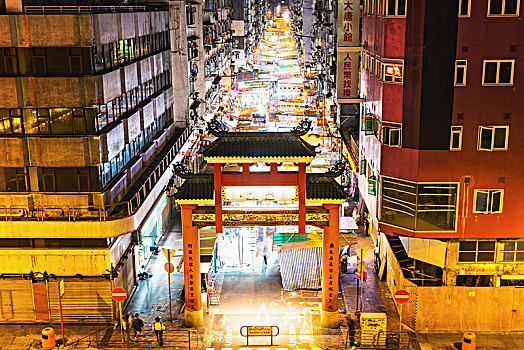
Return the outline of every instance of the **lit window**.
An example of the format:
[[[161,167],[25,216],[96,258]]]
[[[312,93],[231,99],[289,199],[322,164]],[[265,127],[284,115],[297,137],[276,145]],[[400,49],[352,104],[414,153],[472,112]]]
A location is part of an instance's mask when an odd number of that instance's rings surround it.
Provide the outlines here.
[[[458,17],[470,17],[471,1],[469,0],[459,0],[459,10]]]
[[[488,16],[518,16],[520,7],[520,0],[489,0],[488,5]]]
[[[483,69],[483,80],[482,78],[483,85],[513,85],[513,81],[514,67],[515,60],[484,60]]]
[[[496,241],[463,241],[459,243],[459,255],[458,262],[495,262],[495,253]]]
[[[383,123],[382,130],[382,144],[392,147],[401,147],[401,125],[392,123]]]
[[[506,241],[502,242],[503,244],[503,248],[501,254],[502,261],[507,262],[520,262],[524,261],[524,240],[514,240],[512,241]]]
[[[476,213],[489,214],[498,213],[502,213],[503,194],[503,190],[497,189],[499,190],[474,190],[474,205],[473,212]]]
[[[477,149],[480,151],[488,151],[507,150],[508,146],[509,132],[509,126],[479,126],[478,144]]]
[[[456,60],[455,65],[455,86],[465,86],[466,84],[467,65],[467,61],[465,60]]]
[[[386,16],[405,16],[406,14],[407,0],[386,0]]]
[[[399,64],[383,63],[384,67],[383,68],[383,81],[386,82],[402,83],[403,81],[403,65]]]
[[[452,126],[451,128],[450,149],[452,151],[459,151],[461,150],[462,142],[462,137],[463,127],[461,126]]]

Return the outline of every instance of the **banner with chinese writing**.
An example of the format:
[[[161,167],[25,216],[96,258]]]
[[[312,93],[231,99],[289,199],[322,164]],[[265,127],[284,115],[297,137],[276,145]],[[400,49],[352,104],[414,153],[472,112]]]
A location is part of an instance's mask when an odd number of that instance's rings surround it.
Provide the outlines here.
[[[337,51],[337,99],[359,99],[359,57],[360,53],[359,49],[354,51]]]
[[[360,30],[360,0],[338,0],[338,4],[337,43],[338,47],[356,47],[360,46],[359,34]]]

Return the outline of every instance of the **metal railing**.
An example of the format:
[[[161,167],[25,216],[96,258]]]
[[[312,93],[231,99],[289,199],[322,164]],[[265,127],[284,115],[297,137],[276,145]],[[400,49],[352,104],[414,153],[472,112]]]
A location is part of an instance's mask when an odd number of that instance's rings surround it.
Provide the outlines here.
[[[410,349],[410,340],[409,333],[405,332],[381,331],[377,332],[356,332],[355,337],[355,345],[357,349],[403,350]],[[346,347],[351,349],[351,344],[350,333],[348,332],[346,339]]]
[[[142,12],[146,10],[146,6],[24,6],[24,12],[31,14],[63,14],[86,13],[99,13],[122,12]]]
[[[192,127],[188,126],[143,183],[129,200],[102,206],[69,206],[65,205],[61,206],[45,205],[14,205],[12,206],[0,205],[0,221],[5,221],[26,219],[41,220],[66,220],[70,221],[79,220],[97,220],[102,221],[121,218],[135,214],[168,168],[184,144],[189,138],[193,131]]]
[[[117,330],[108,335],[108,329],[100,329],[95,331],[89,332],[87,336],[74,341],[69,342],[66,344],[68,348],[77,349],[87,348],[108,349],[147,349],[156,348],[158,344],[155,335],[152,331],[147,331],[142,333],[137,340],[133,340],[133,335]],[[203,349],[205,346],[203,339],[203,334],[201,334],[195,329],[175,329],[164,331],[163,339],[164,347],[168,348],[193,349]]]

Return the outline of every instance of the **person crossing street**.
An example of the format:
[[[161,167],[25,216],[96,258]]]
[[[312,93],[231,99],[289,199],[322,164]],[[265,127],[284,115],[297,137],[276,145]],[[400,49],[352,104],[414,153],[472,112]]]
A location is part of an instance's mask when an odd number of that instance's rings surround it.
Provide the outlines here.
[[[136,313],[131,325],[134,331],[134,340],[137,341],[138,337],[141,333],[143,329],[144,324],[142,320],[139,317],[139,315],[140,314]]]
[[[159,346],[163,346],[163,331],[165,330],[165,326],[160,321],[160,317],[156,317],[155,319],[155,323],[152,325],[152,329],[155,333],[157,338],[157,341]]]

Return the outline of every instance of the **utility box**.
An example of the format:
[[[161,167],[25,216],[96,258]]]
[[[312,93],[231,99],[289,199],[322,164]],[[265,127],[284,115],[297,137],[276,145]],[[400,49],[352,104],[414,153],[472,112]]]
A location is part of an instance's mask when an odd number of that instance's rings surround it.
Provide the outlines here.
[[[51,349],[55,348],[56,344],[56,338],[54,329],[50,327],[47,327],[42,330],[42,335],[41,333],[42,339],[42,343],[43,349]]]
[[[387,317],[385,313],[363,313],[360,315],[361,337],[361,345],[374,347],[379,346],[385,346],[386,340],[387,321]]]

